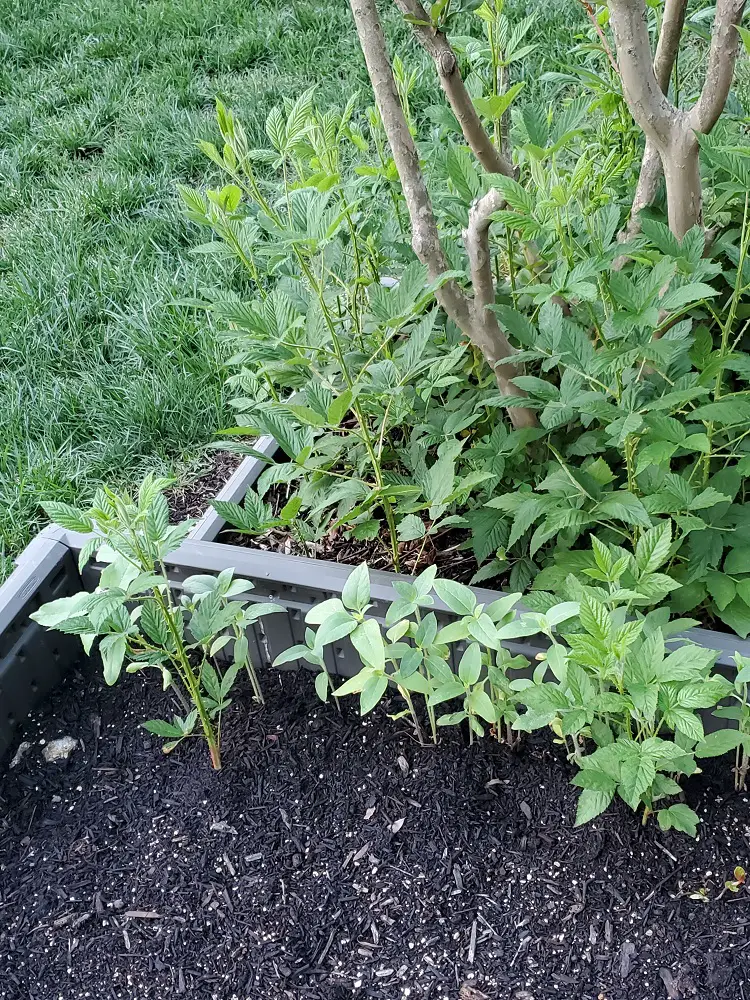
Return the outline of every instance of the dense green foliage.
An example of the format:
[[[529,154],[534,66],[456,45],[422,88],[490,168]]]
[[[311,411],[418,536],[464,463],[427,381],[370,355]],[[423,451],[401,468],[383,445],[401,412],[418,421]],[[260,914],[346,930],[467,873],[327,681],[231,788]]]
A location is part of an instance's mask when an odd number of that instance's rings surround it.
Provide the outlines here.
[[[361,540],[386,537],[395,569],[401,569],[399,544],[465,527],[479,569],[472,579],[566,596],[567,577],[591,564],[584,541],[593,528],[607,541],[636,545],[643,530],[672,521],[669,574],[650,596],[655,606],[669,594],[673,609],[718,617],[744,638],[750,631],[750,573],[745,536],[750,523],[744,501],[750,469],[750,365],[745,354],[750,228],[745,196],[750,178],[750,156],[732,141],[741,121],[730,117],[718,135],[703,139],[708,193],[706,216],[723,230],[710,244],[698,226],[678,242],[656,212],[643,222],[643,234],[625,244],[617,239],[629,205],[639,149],[616,100],[606,107],[565,83],[563,100],[553,109],[538,98],[512,110],[511,137],[520,171],[518,180],[479,172],[448,110],[434,108],[420,129],[413,118],[451,270],[431,285],[409,246],[408,215],[378,115],[354,96],[341,108],[326,107],[309,91],[268,114],[264,146],[253,147],[238,119],[220,103],[218,117],[224,148],[205,143],[204,151],[226,174],[226,186],[204,192],[182,187],[188,216],[220,237],[202,247],[206,253],[239,259],[251,283],[250,298],[224,290],[204,304],[235,346],[237,423],[227,435],[272,433],[287,457],[265,471],[244,505],[219,508],[233,525],[259,535],[275,522],[265,496],[272,486],[284,483],[291,499],[282,514],[308,542],[342,529]],[[469,280],[463,240],[470,204],[492,187],[501,190],[507,205],[495,214],[490,247],[498,286],[494,309],[527,371],[513,380],[528,397],[503,397],[481,356],[433,304],[433,293],[447,279]],[[500,115],[518,86],[497,103],[488,82],[495,47],[459,38],[468,65],[467,82],[482,113]],[[539,427],[513,431],[506,412],[520,405],[538,412]],[[414,80],[396,60],[396,80],[407,112]],[[498,36],[524,40],[532,24],[526,19],[515,32],[505,20]],[[486,23],[486,5],[473,18]]]
[[[97,639],[106,684],[116,684],[124,668],[129,673],[159,674],[164,691],[172,692],[185,711],[184,716],[174,715],[171,721],[152,720],[144,724],[149,731],[170,741],[163,747],[168,753],[182,740],[202,732],[215,769],[221,768],[221,713],[231,704],[231,691],[241,669],[246,669],[257,702],[264,699],[249,652],[246,630],[264,614],[285,612],[282,606],[239,599],[254,588],[250,581],[234,578],[230,568],[217,575],[195,575],[184,581],[180,602],[173,600],[164,561],[187,536],[193,520],[170,526],[168,505],[163,493],[170,481],[149,476],[142,482],[136,498],[104,488],[97,491],[90,509],[83,510],[62,502],[45,504],[47,514],[63,527],[91,534],[79,556],[80,570],[94,557],[105,566],[95,593],[82,592],[47,603],[30,617],[42,625],[80,636],[85,650],[89,654]],[[219,665],[216,657],[227,647],[232,650],[229,664]]]

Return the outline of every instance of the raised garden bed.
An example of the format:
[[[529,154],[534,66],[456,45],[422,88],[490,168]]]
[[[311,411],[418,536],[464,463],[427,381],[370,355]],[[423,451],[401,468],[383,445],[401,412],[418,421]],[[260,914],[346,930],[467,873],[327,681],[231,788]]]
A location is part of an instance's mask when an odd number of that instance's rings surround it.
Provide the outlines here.
[[[354,996],[391,1000],[403,997],[535,1000],[544,997],[620,1000],[708,997],[746,999],[747,893],[720,892],[735,865],[748,862],[748,796],[730,793],[731,777],[722,763],[707,762],[706,775],[686,782],[687,799],[704,819],[699,840],[640,826],[622,804],[584,829],[572,830],[576,794],[567,784],[571,768],[545,738],[532,737],[519,755],[486,739],[469,749],[455,730],[437,750],[415,745],[404,722],[390,722],[382,708],[366,719],[317,702],[309,675],[287,673],[266,682],[268,705],[259,709],[240,696],[226,717],[225,770],[212,775],[198,742],[171,758],[137,725],[163,696],[137,680],[105,689],[96,663],[74,670],[21,733],[31,746],[19,763],[0,778],[0,997],[215,997],[224,1000],[340,1000]],[[40,743],[63,735],[79,741],[66,762],[45,763]]]
[[[20,557],[18,568],[0,591],[0,756],[6,749],[20,720],[58,683],[68,664],[77,657],[80,646],[75,637],[49,633],[28,619],[28,615],[46,601],[83,588],[91,590],[97,585],[99,568],[89,563],[81,578],[75,565],[86,536],[54,526],[45,529]],[[271,615],[249,631],[250,655],[255,666],[262,669],[291,646],[304,640],[304,616],[311,607],[340,593],[352,566],[218,542],[225,522],[213,508],[208,508],[194,527],[188,540],[170,557],[167,568],[174,588],[195,573],[217,573],[229,567],[255,584],[252,600],[271,600],[287,608],[287,615]],[[719,651],[718,664],[732,671],[735,651],[750,657],[750,642],[724,632],[695,628],[689,633],[694,642]],[[216,498],[239,501],[265,466],[261,459],[247,458],[233,472]],[[393,596],[392,582],[409,578],[388,571],[371,572],[373,603],[370,614],[382,619]],[[333,673],[346,676],[359,669],[359,661],[347,640],[326,649],[327,668]],[[540,637],[506,642],[510,651],[533,659],[545,646]],[[480,602],[487,604],[502,596],[499,592],[474,587]],[[270,456],[277,446],[272,438],[262,438],[255,447]],[[440,620],[451,620],[451,612],[437,600],[436,607]],[[30,672],[27,665],[32,652],[35,669]],[[717,722],[710,716],[705,717],[710,727]]]

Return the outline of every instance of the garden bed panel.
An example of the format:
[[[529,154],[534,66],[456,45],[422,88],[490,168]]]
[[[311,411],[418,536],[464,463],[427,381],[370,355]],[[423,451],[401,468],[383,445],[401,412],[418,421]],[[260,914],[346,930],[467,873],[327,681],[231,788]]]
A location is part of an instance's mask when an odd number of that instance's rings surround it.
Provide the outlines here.
[[[78,637],[49,631],[29,619],[29,615],[46,602],[78,592],[82,586],[74,557],[69,547],[43,533],[32,540],[18,559],[16,568],[0,589],[0,760],[13,740],[16,728],[27,716],[59,683],[71,664],[80,659],[81,652]]]

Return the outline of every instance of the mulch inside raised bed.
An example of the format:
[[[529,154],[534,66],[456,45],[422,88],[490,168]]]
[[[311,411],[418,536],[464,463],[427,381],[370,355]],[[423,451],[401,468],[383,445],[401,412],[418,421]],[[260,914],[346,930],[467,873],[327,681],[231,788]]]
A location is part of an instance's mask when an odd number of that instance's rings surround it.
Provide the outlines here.
[[[207,453],[201,468],[184,483],[167,491],[166,496],[170,511],[170,519],[172,523],[178,523],[189,518],[199,518],[210,506],[212,501],[242,461],[243,456],[227,451],[219,450]]]
[[[314,542],[301,542],[290,530],[276,528],[257,536],[236,532],[229,527],[220,533],[218,541],[250,548],[303,556],[355,566],[365,561],[371,569],[393,571],[394,565],[388,529],[383,521],[380,533],[372,540],[358,540],[342,527]],[[407,574],[416,574],[431,565],[436,565],[440,576],[469,583],[477,570],[477,564],[469,542],[470,534],[466,529],[450,527],[436,535],[399,543],[400,571]],[[264,497],[277,515],[289,498],[289,488],[277,485],[271,488]],[[374,516],[382,516],[376,510]]]
[[[415,745],[404,720],[392,722],[381,709],[365,719],[316,702],[310,674],[266,675],[267,707],[256,708],[241,695],[224,722],[225,769],[214,775],[199,741],[168,756],[136,722],[162,710],[164,695],[132,678],[109,690],[90,672],[76,673],[18,737],[32,744],[19,764],[0,776],[0,998],[41,1000],[191,998],[203,1000],[316,1000],[430,998],[513,1000],[653,1000],[657,998],[750,999],[750,892],[721,893],[736,864],[750,868],[750,809],[747,795],[731,795],[731,777],[724,763],[710,762],[712,783],[698,776],[687,785],[687,798],[704,818],[700,841],[640,824],[623,805],[580,831],[572,828],[576,793],[568,786],[569,768],[546,736],[537,736],[516,755],[488,739],[469,749],[455,732],[436,750]],[[41,759],[42,742],[64,735],[81,741],[67,762],[48,764]],[[689,898],[705,888],[709,903]]]

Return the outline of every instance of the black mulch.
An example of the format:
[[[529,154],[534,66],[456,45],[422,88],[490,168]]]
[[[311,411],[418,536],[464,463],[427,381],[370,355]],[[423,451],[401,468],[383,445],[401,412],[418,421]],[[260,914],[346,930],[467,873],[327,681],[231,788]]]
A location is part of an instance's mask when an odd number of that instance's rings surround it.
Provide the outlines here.
[[[545,736],[529,741],[517,755],[487,739],[470,749],[453,733],[438,750],[416,746],[403,721],[391,722],[381,710],[365,720],[316,703],[307,673],[266,676],[267,706],[258,710],[241,697],[225,719],[225,770],[215,776],[198,741],[168,757],[135,722],[159,710],[164,695],[132,678],[108,690],[90,673],[76,673],[21,736],[32,744],[19,764],[0,776],[0,998],[43,1000],[185,998],[205,1000],[317,1000],[429,998],[512,1000],[654,1000],[658,998],[750,999],[750,892],[721,893],[736,864],[750,868],[750,812],[747,795],[733,796],[727,769],[716,769],[712,786],[700,776],[688,785],[687,797],[705,818],[700,841],[639,824],[623,806],[583,830],[572,829],[575,795],[567,783],[568,767]],[[66,763],[46,764],[40,743],[65,734],[81,741]],[[705,888],[709,903],[689,898]]]
[[[374,539],[358,540],[342,528],[336,529],[315,542],[302,542],[286,529],[273,529],[258,536],[238,533],[229,528],[222,532],[218,540],[226,543],[263,550],[303,556],[354,566],[366,561],[371,569],[394,571],[394,562],[388,529],[383,521],[379,534]],[[452,527],[441,531],[436,535],[399,543],[400,572],[415,575],[429,566],[436,565],[441,576],[468,583],[477,571],[477,563],[469,542],[469,530]],[[293,491],[287,487],[277,485],[269,490],[264,499],[271,504],[276,514],[280,511]],[[499,586],[501,578],[495,578],[493,585]],[[381,512],[375,511],[375,517],[382,517]]]
[[[183,484],[169,490],[166,495],[169,506],[171,523],[177,523],[188,518],[198,518],[204,513],[223,486],[242,461],[243,456],[224,451],[215,451],[207,454],[201,468]]]

